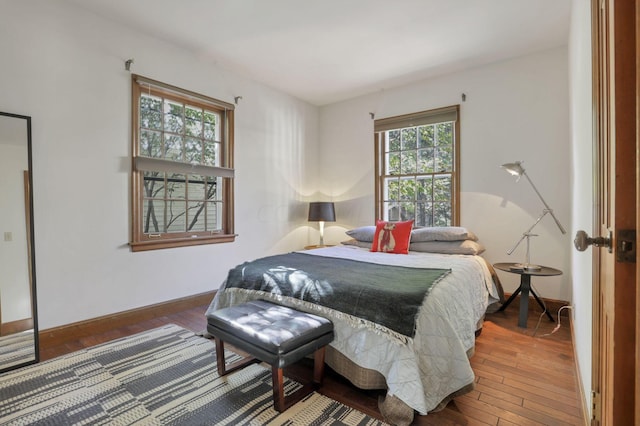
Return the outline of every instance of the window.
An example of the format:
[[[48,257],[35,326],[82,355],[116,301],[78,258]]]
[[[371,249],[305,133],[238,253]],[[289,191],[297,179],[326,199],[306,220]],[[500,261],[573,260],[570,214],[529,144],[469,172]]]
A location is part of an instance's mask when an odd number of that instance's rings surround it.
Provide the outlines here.
[[[233,212],[233,105],[133,74],[132,83],[133,142],[132,147],[132,251],[138,251],[234,241]]]
[[[376,155],[376,218],[384,220],[397,221],[414,219],[414,227],[458,225],[459,218],[459,106],[452,106],[444,108],[390,118],[376,120],[374,124]]]

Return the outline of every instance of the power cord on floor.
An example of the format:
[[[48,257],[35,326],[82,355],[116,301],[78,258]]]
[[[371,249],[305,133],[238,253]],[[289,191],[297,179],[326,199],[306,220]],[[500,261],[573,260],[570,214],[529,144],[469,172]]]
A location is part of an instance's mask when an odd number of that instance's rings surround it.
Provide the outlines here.
[[[555,333],[561,327],[560,314],[563,309],[572,309],[572,305],[564,305],[558,309],[557,316],[558,319],[555,328],[549,333],[538,336],[539,337],[544,337],[549,336]],[[544,299],[540,298],[540,302],[541,301],[544,308],[542,313],[540,315],[535,328],[531,336],[535,337],[540,325],[542,318],[546,314],[548,310]],[[530,288],[536,293],[534,294],[539,294],[532,283]]]
[[[568,305],[564,305],[558,309],[557,316],[557,324],[553,330],[550,333],[544,334],[538,337],[544,337],[549,336],[553,334],[558,331],[558,330],[561,326],[561,311],[564,309],[572,309],[572,306]]]
[[[542,318],[547,312],[547,307],[545,302],[544,299],[540,299],[544,308],[542,313],[540,315],[533,333],[531,337],[535,337],[541,322]],[[531,283],[531,288],[535,294],[539,294],[533,285]]]

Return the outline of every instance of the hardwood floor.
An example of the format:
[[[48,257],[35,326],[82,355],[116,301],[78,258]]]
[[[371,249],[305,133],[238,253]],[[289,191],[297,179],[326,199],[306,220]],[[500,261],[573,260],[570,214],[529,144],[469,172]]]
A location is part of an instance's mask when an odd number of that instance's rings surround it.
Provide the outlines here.
[[[561,326],[556,333],[545,337],[556,325],[543,317],[535,336],[534,335],[539,313],[530,312],[528,329],[517,328],[518,306],[511,306],[504,312],[487,315],[482,334],[477,338],[475,355],[470,359],[476,378],[475,390],[450,402],[444,410],[424,416],[416,416],[414,425],[584,425],[576,375],[569,321],[565,316],[561,318]],[[196,332],[204,331],[206,324],[204,313],[207,307],[203,305],[173,314],[140,322],[62,344],[41,349],[41,360],[45,360],[83,348],[157,327],[169,323],[173,323]],[[327,367],[321,393],[375,417],[381,418],[377,406],[379,392],[359,390]],[[293,377],[311,374],[312,360],[305,360],[287,372]]]

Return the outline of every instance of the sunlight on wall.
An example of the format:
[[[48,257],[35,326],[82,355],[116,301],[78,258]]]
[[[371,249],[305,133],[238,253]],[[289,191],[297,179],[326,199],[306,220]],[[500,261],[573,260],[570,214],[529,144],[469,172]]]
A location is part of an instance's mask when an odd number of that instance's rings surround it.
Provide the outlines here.
[[[38,1],[9,3],[0,16],[0,27],[11,29],[12,38],[0,41],[5,61],[13,65],[0,82],[4,102],[15,111],[34,116],[34,170],[35,240],[39,298],[48,301],[38,307],[39,326],[44,329],[213,290],[220,286],[230,268],[248,259],[304,247],[309,242],[306,231],[294,229],[306,221],[306,198],[317,190],[318,107],[236,74],[222,72],[209,60],[198,58],[176,45],[122,27],[67,2]],[[235,242],[131,254],[127,244],[130,232],[129,213],[129,171],[121,162],[130,155],[130,110],[131,76],[124,68],[123,59],[135,57],[134,72],[229,102],[236,95],[243,95],[235,113],[235,230],[238,235]],[[91,73],[75,73],[77,57]],[[69,117],[73,118],[74,132],[69,133]]]
[[[462,209],[461,224],[476,233],[487,250],[482,256],[490,263],[505,262],[524,262],[526,258],[526,241],[523,241],[511,255],[506,254],[516,243],[522,235],[536,220],[542,208],[538,210],[529,205],[524,206],[508,200],[507,196],[477,192],[461,192],[461,205],[473,205],[473,210]],[[539,236],[531,237],[530,250],[531,263],[557,268],[563,271],[563,275],[531,280],[542,297],[561,300],[569,300],[568,285],[571,276],[568,258],[559,258],[556,254],[562,252],[568,243],[569,237],[560,233],[552,218],[548,214],[531,232]],[[512,292],[518,287],[520,278],[517,274],[498,273],[506,292]],[[562,222],[563,214],[556,213]]]
[[[251,180],[260,179],[267,191],[249,200],[250,209],[255,216],[247,221],[262,227],[261,232],[265,232],[266,240],[271,242],[267,248],[267,252],[276,253],[302,247],[307,244],[308,237],[306,233],[298,229],[301,224],[306,225],[308,202],[316,198],[317,156],[315,152],[317,133],[314,122],[308,118],[316,112],[311,109],[298,107],[285,102],[270,102],[268,108],[264,108],[263,124],[264,128],[255,134],[251,156],[257,161],[264,163],[261,167],[262,176],[255,169],[246,171],[250,176]]]

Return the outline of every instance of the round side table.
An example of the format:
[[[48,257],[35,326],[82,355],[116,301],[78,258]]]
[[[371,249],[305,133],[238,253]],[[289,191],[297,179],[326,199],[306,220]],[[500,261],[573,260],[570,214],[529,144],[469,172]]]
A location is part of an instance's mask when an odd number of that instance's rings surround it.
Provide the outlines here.
[[[551,321],[555,321],[551,313],[547,311],[542,301],[531,287],[531,276],[554,276],[563,274],[561,270],[544,266],[539,266],[540,269],[534,269],[530,270],[522,267],[522,264],[506,262],[507,263],[494,263],[494,268],[507,272],[521,275],[520,286],[500,308],[499,311],[503,311],[515,298],[521,292],[518,327],[527,328],[529,292],[533,295],[536,301],[545,312],[547,316]]]

